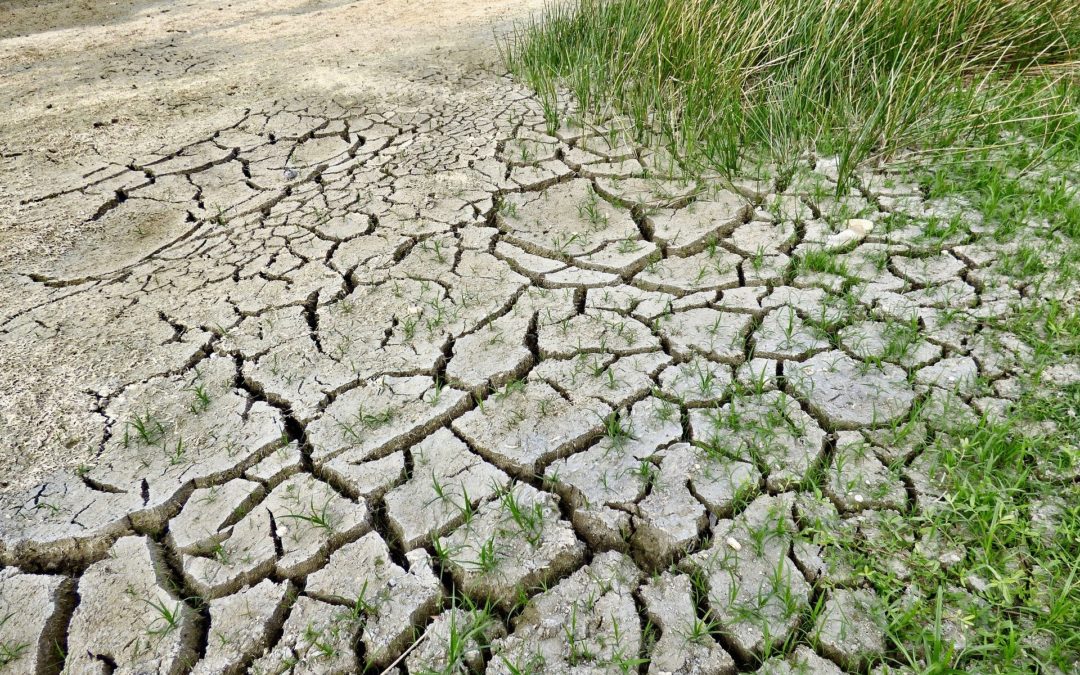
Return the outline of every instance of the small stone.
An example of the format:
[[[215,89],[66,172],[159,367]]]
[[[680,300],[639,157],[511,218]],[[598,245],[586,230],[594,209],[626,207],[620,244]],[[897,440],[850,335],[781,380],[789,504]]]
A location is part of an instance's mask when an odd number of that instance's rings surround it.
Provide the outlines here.
[[[847,229],[856,235],[861,238],[873,231],[875,225],[874,225],[873,221],[866,219],[848,219],[845,224]]]

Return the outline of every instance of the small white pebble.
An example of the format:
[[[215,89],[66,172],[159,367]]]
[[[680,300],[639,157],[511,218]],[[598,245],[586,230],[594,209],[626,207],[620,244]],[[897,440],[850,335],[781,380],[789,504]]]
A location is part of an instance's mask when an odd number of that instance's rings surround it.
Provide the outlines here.
[[[863,503],[864,501],[864,497],[859,494],[855,494],[853,498],[856,503]]]
[[[846,228],[855,234],[860,237],[864,236],[874,229],[874,224],[872,221],[865,219],[851,219],[846,222]]]
[[[727,545],[732,549],[736,551],[741,551],[741,545],[735,538],[728,536],[726,540]]]

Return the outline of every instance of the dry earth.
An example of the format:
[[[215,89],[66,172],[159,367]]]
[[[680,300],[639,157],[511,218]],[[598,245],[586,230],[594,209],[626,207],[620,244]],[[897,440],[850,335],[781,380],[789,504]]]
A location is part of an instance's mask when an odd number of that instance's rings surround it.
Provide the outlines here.
[[[368,1],[130,3],[126,2],[17,2],[0,4],[0,106],[6,112],[0,122],[0,316],[4,323],[47,300],[58,284],[122,272],[151,253],[189,235],[194,222],[216,216],[218,210],[253,211],[278,198],[288,184],[278,165],[248,179],[238,161],[210,171],[215,186],[186,180],[198,158],[155,187],[158,192],[112,213],[97,211],[120,191],[138,187],[116,176],[127,167],[141,167],[180,153],[194,158],[226,130],[260,112],[284,114],[261,130],[263,143],[283,124],[277,135],[305,136],[330,115],[346,118],[346,110],[403,111],[436,105],[467,105],[493,113],[492,89],[481,82],[449,82],[496,60],[492,27],[520,17],[541,3]],[[0,369],[11,388],[0,403],[0,462],[15,469],[0,480],[24,488],[58,465],[75,466],[91,457],[100,443],[101,425],[93,412],[97,395],[176,366],[159,362],[143,372],[131,366],[152,353],[146,337],[166,325],[160,319],[117,322],[114,329],[76,328],[98,344],[82,344],[70,334],[0,345]],[[79,304],[109,323],[90,303]],[[202,163],[222,160],[211,152]]]
[[[865,671],[885,650],[880,608],[818,534],[845,529],[873,539],[902,514],[938,501],[931,464],[913,460],[928,432],[1008,404],[1025,347],[979,326],[1021,295],[994,270],[1004,251],[978,239],[983,225],[956,203],[926,203],[916,187],[875,174],[845,200],[814,198],[836,173],[827,160],[808,168],[806,183],[779,184],[768,178],[690,183],[666,179],[672,163],[629,142],[615,123],[547,132],[539,102],[499,72],[492,31],[540,3],[262,1],[221,3],[8,2],[0,11],[0,275],[0,465],[5,467],[0,533],[0,672],[145,673],[431,671],[724,673]],[[944,246],[928,246],[918,228],[888,232],[867,227],[892,210],[960,217],[963,225]],[[769,659],[791,635],[800,645]]]

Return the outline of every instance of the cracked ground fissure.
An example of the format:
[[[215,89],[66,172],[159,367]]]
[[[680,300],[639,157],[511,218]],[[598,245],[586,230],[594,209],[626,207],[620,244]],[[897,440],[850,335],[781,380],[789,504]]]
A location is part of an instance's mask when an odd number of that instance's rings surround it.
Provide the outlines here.
[[[0,315],[0,342],[10,349],[53,350],[105,363],[86,380],[85,452],[76,465],[4,491],[0,516],[0,606],[25,609],[0,622],[0,645],[17,651],[13,672],[346,672],[389,667],[412,674],[460,667],[480,672],[723,672],[758,668],[782,645],[793,665],[860,672],[890,650],[873,598],[819,536],[822,523],[868,533],[936,498],[912,466],[943,418],[978,415],[988,403],[973,394],[976,377],[992,386],[1019,373],[1025,355],[1019,346],[987,357],[983,322],[1022,292],[991,272],[999,255],[973,219],[936,252],[909,230],[851,233],[850,219],[933,211],[916,188],[879,194],[869,173],[845,198],[822,201],[787,177],[684,181],[669,158],[631,143],[615,119],[550,132],[540,103],[517,83],[488,69],[448,69],[410,79],[442,95],[421,105],[282,100],[251,108],[199,139],[140,159],[103,164],[72,183],[21,196],[21,206],[41,212],[75,201],[86,225],[140,229],[151,215],[169,235],[132,257],[92,258],[80,271],[12,273],[21,296]],[[802,177],[834,189],[835,166],[823,158],[801,166]],[[910,424],[925,430],[909,447],[895,433]],[[71,442],[52,432],[40,444],[78,448],[79,431]],[[889,331],[912,330],[899,352]],[[939,318],[958,311],[966,333]]]

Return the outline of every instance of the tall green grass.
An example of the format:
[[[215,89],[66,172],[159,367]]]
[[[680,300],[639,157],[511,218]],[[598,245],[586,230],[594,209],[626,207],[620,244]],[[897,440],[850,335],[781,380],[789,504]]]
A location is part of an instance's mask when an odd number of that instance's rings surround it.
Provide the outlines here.
[[[664,139],[691,165],[736,171],[749,156],[785,165],[807,150],[839,155],[841,174],[846,176],[857,164],[908,149],[943,151],[1021,140],[1047,150],[1078,141],[1080,72],[1080,0],[580,0],[549,6],[540,18],[509,36],[505,52],[510,70],[537,90],[554,118],[556,92],[565,87],[587,115],[619,113],[629,116],[640,134]]]

